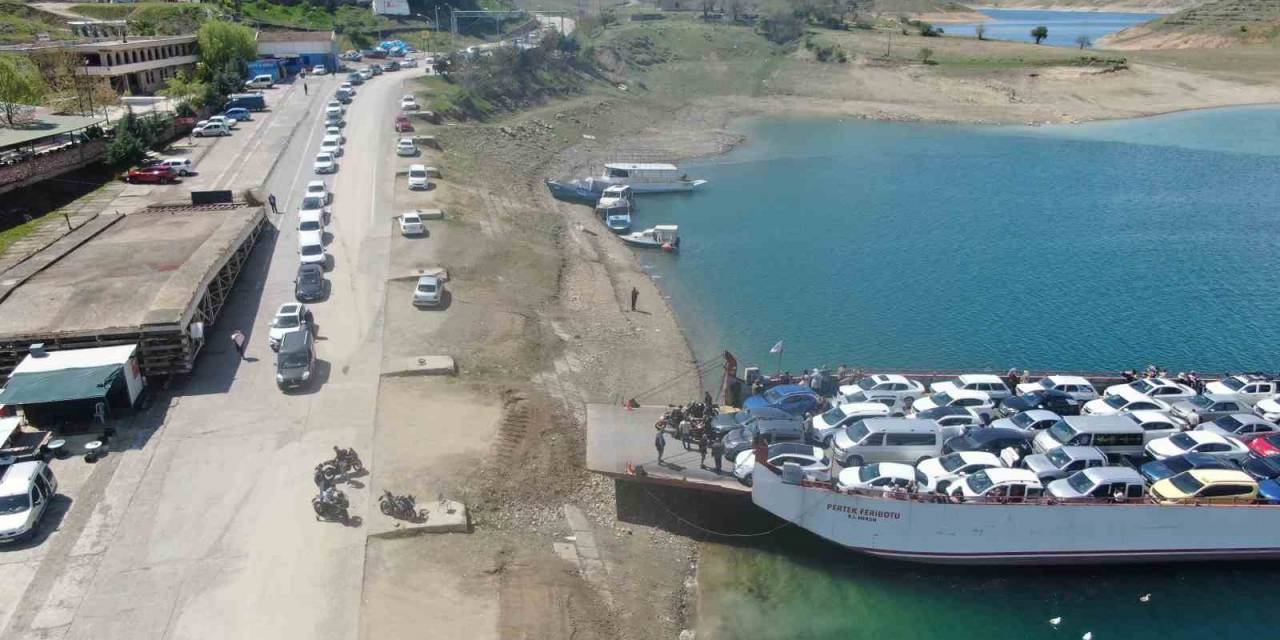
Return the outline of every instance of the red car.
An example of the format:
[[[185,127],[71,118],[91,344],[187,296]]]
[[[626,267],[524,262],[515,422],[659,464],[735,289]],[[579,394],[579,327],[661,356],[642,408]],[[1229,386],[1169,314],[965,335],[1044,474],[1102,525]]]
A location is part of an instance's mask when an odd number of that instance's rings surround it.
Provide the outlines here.
[[[1249,449],[1256,455],[1260,457],[1266,457],[1280,455],[1280,431],[1255,438],[1248,443]]]
[[[395,132],[405,132],[413,130],[413,126],[408,117],[405,114],[401,113],[396,116],[394,127]]]
[[[155,183],[162,184],[174,182],[178,176],[170,167],[163,165],[154,165],[152,166],[131,169],[126,177],[126,181],[132,183]]]

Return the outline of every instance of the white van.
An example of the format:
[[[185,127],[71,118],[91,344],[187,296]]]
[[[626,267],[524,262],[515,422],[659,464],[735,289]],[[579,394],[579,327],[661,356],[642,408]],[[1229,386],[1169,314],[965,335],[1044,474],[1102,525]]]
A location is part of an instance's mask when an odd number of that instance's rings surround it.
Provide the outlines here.
[[[40,461],[26,461],[13,464],[4,469],[0,482],[0,543],[14,542],[31,533],[35,528],[57,491],[57,481],[47,463]]]
[[[833,457],[847,467],[876,462],[901,462],[915,464],[925,459],[940,456],[943,442],[964,432],[963,427],[941,427],[933,420],[914,418],[868,418],[854,423],[842,430],[838,431],[831,440]]]
[[[274,85],[274,80],[271,74],[260,74],[248,81],[245,86],[249,89],[259,89],[272,88]]]
[[[1033,441],[1033,449],[1035,453],[1042,454],[1061,446],[1091,446],[1096,447],[1111,456],[1124,456],[1139,457],[1143,455],[1146,438],[1146,432],[1142,426],[1123,414],[1113,416],[1068,416],[1036,435]]]

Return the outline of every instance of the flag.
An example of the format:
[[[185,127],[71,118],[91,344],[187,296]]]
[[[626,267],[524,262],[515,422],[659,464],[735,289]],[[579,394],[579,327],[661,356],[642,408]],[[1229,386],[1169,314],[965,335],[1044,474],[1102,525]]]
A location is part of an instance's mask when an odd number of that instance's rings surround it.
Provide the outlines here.
[[[783,349],[783,341],[779,340],[768,352],[772,354],[781,353]]]

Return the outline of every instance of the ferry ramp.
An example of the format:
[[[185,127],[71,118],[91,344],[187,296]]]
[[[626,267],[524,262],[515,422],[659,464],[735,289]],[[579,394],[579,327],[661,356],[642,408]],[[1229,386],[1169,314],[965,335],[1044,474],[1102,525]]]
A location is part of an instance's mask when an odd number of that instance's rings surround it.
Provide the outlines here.
[[[732,460],[723,460],[721,474],[700,466],[700,456],[696,447],[687,450],[677,439],[667,436],[662,463],[658,462],[654,441],[656,433],[654,425],[668,408],[664,405],[646,405],[633,409],[611,404],[587,404],[587,467],[590,471],[620,480],[679,487],[687,489],[745,495],[751,491],[732,476]],[[712,466],[712,459],[709,451],[706,460],[708,468]]]

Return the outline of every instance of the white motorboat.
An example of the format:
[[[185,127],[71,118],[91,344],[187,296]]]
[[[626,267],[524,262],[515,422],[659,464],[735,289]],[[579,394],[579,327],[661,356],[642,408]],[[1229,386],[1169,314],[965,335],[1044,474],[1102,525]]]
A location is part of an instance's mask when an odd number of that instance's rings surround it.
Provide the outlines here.
[[[606,163],[601,177],[590,179],[593,188],[605,188],[616,185],[628,185],[637,193],[653,193],[691,191],[705,184],[707,180],[692,180],[675,165],[663,163]]]
[[[638,232],[620,235],[619,238],[628,245],[645,248],[655,248],[670,252],[678,251],[680,244],[677,225],[658,225]]]
[[[614,215],[625,214],[629,216],[634,210],[634,193],[631,187],[626,185],[614,185],[605,189],[595,207],[596,214],[604,219]]]

